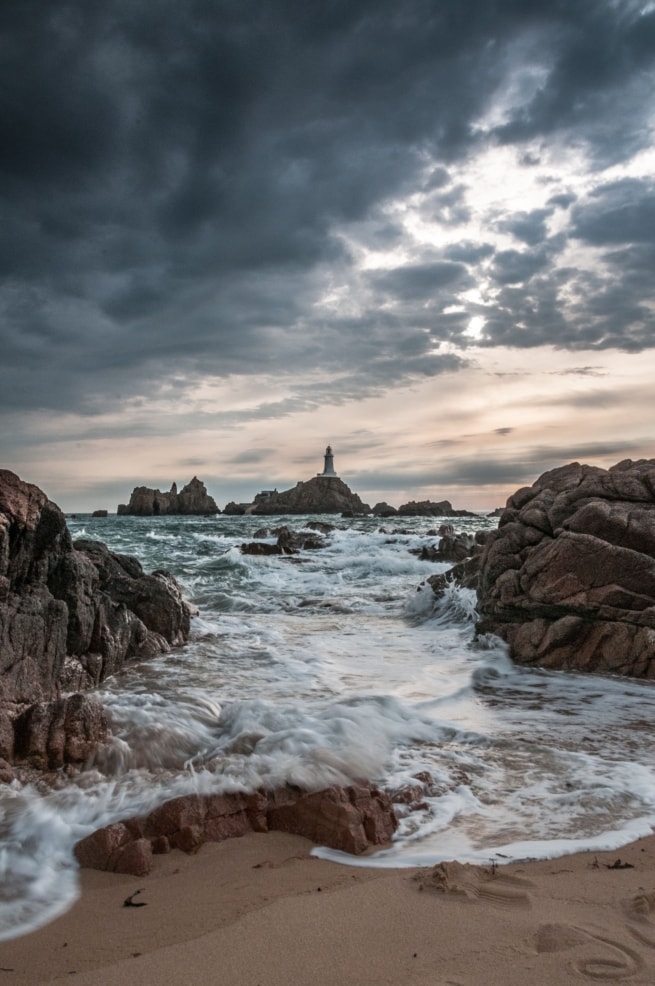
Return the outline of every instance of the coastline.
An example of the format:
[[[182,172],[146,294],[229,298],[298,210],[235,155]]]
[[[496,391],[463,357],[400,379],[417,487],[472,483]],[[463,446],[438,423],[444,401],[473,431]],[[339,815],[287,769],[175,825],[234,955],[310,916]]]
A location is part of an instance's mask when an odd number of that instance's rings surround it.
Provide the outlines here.
[[[84,986],[118,986],[130,981],[142,986],[190,983],[199,986],[225,982],[233,986],[320,986],[409,983],[421,986],[525,986],[526,982],[563,986],[571,983],[627,980],[635,984],[652,984],[655,967],[655,834],[638,840],[617,851],[580,853],[543,861],[518,862],[491,868],[443,864],[438,868],[381,869],[343,865],[311,856],[312,843],[302,837],[273,832],[206,844],[194,857],[177,851],[158,857],[152,874],[144,878],[82,870],[80,898],[66,914],[27,936],[0,943],[0,981],[22,986],[74,983]],[[131,896],[145,907],[125,906],[124,901]]]

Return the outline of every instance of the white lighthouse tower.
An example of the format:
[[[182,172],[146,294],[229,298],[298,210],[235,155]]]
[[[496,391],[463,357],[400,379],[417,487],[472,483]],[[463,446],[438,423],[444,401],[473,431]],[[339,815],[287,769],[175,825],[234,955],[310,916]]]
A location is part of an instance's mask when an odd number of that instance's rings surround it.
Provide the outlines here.
[[[324,477],[337,478],[337,475],[334,469],[332,447],[328,445],[325,452],[324,459],[324,468],[322,473],[316,474],[320,477]]]

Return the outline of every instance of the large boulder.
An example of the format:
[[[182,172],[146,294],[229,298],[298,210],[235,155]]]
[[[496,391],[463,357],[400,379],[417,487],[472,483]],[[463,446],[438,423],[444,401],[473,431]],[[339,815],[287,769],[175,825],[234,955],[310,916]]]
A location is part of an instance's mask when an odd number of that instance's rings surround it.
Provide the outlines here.
[[[121,668],[127,660],[149,658],[186,641],[190,627],[190,611],[175,580],[164,571],[146,575],[136,559],[112,553],[99,542],[81,541],[73,545],[62,511],[36,486],[22,482],[14,473],[0,469],[0,748],[1,758],[43,767],[59,766],[63,762],[81,762],[88,752],[89,744],[105,735],[107,726],[94,703],[87,700],[71,703],[72,695],[62,705],[61,692],[87,691]]]
[[[196,476],[178,493],[176,484],[173,483],[169,492],[163,493],[158,489],[152,489],[145,486],[135,487],[127,505],[119,504],[116,512],[120,515],[149,516],[172,515],[197,515],[202,516],[219,514],[220,511],[214,500],[207,492],[205,485]]]
[[[624,674],[639,677],[655,678],[655,460],[623,461],[608,470],[575,463],[545,473],[530,487],[521,489],[510,497],[497,529],[488,540],[481,559],[478,593],[479,633],[495,633],[509,644],[511,656],[518,662],[549,667]]]

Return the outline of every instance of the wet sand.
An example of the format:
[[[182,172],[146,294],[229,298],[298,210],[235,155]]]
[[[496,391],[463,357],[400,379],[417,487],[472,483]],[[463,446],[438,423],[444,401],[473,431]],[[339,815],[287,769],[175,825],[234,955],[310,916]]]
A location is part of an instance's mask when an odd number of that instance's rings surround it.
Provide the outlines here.
[[[578,854],[547,861],[484,867],[444,864],[437,868],[392,870],[346,866],[310,857],[311,844],[299,837],[274,832],[205,845],[195,857],[176,852],[157,858],[154,872],[146,878],[82,871],[82,896],[66,914],[37,932],[0,944],[0,986],[50,983],[83,986],[179,986],[186,983],[195,986],[317,986],[395,984],[426,986],[568,986],[572,983],[615,982],[650,985],[655,981],[655,836],[642,839],[618,851]],[[128,897],[141,907],[124,905]]]

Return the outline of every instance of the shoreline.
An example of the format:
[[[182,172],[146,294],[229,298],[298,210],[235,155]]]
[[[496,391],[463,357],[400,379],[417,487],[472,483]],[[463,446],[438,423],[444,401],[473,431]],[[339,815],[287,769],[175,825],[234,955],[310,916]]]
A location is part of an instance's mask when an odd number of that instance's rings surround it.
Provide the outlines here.
[[[148,878],[81,870],[81,896],[68,912],[33,933],[0,943],[0,981],[25,986],[76,982],[80,986],[118,986],[130,981],[145,986],[229,984],[235,986],[321,986],[410,983],[421,986],[524,986],[528,981],[557,986],[587,982],[628,980],[632,984],[652,984],[655,971],[655,834],[642,838],[616,851],[583,852],[541,861],[516,862],[488,868],[448,862],[437,867],[396,869],[348,866],[309,855],[314,844],[301,837],[273,831],[204,845],[194,857],[175,851],[158,858]]]

